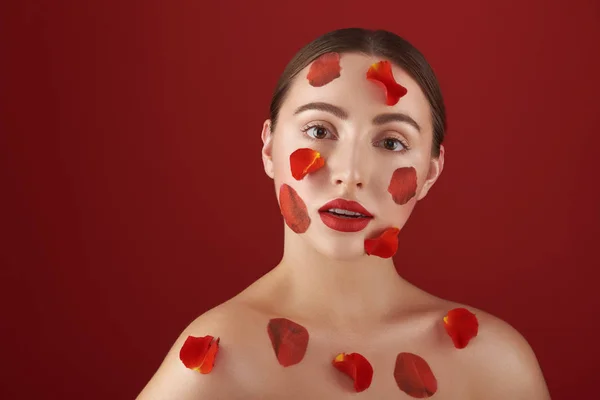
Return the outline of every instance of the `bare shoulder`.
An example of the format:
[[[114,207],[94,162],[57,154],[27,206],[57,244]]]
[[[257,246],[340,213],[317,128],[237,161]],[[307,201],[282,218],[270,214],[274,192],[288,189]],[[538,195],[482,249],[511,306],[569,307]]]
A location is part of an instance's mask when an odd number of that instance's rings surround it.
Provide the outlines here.
[[[229,301],[210,310],[198,317],[183,330],[167,354],[158,370],[139,395],[137,400],[150,400],[177,399],[181,400],[226,399],[244,398],[244,382],[252,379],[252,369],[242,364],[251,358],[253,354],[243,354],[252,352],[253,347],[251,343],[258,333],[249,332],[248,327],[256,327],[255,318],[252,314],[252,310],[237,302]],[[204,374],[185,368],[179,357],[179,352],[186,339],[190,336],[200,337],[207,335],[220,338],[219,349],[212,371],[208,374]]]
[[[463,306],[475,313],[479,322],[479,331],[477,337],[471,341],[467,347],[461,351],[461,356],[472,379],[474,394],[474,398],[498,399],[549,400],[550,396],[540,367],[534,352],[528,342],[516,329],[506,322],[484,311],[468,306]]]

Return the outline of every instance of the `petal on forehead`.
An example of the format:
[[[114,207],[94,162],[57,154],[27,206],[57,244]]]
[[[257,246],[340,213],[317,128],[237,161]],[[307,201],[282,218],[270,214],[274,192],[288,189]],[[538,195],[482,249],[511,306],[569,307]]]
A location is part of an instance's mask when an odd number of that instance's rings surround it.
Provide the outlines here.
[[[308,174],[316,171],[324,166],[325,162],[320,153],[310,148],[302,148],[293,152],[290,156],[290,164],[292,175],[296,180],[301,180]]]
[[[395,105],[399,100],[402,97],[407,93],[407,89],[396,82],[392,72],[392,66],[390,62],[386,60],[372,64],[367,72],[366,78],[376,83],[384,89],[386,97],[386,104],[390,106]]]
[[[335,52],[331,52],[322,55],[313,62],[310,67],[307,76],[310,85],[316,87],[320,87],[325,85],[340,76],[341,67],[339,62],[340,60],[340,55]]]

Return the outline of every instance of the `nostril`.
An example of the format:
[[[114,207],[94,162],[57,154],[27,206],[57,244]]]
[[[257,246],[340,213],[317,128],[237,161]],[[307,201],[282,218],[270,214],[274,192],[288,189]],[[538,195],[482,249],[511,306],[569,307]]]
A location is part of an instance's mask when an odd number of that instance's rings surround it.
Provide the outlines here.
[[[348,184],[343,180],[341,180],[339,179],[334,182],[338,185],[344,184]],[[363,184],[361,182],[357,182],[359,183],[356,183],[356,187],[361,188],[363,187]]]

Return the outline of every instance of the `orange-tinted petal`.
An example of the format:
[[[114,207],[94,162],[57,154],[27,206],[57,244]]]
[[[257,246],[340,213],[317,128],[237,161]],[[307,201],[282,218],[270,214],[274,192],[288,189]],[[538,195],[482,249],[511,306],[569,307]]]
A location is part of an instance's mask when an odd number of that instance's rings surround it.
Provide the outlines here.
[[[402,96],[403,96],[407,93],[407,89],[396,82],[392,73],[392,64],[386,60],[372,64],[367,72],[367,79],[377,83],[384,88],[386,96],[386,104],[391,106],[396,104]]]
[[[309,337],[308,331],[302,326],[292,321],[285,318],[274,318],[269,321],[267,328],[268,332],[275,354],[280,365],[287,367],[299,363],[303,358],[307,348]]]
[[[437,381],[427,362],[419,356],[411,353],[400,353],[397,357],[394,372],[394,377],[398,386],[402,391],[415,398],[427,398],[433,396],[437,390]]]
[[[324,166],[325,160],[321,156],[319,152],[309,148],[302,148],[293,152],[290,156],[290,164],[293,177],[297,180],[303,179],[306,175],[319,169]]]
[[[212,371],[219,346],[219,338],[214,339],[214,336],[206,335],[208,336],[200,337],[188,336],[188,337],[180,350],[180,359],[187,368],[198,371],[203,374],[207,374]]]
[[[341,67],[339,63],[340,59],[340,55],[335,52],[331,52],[322,55],[311,64],[307,77],[310,85],[316,87],[323,86],[340,76]]]
[[[455,347],[459,349],[465,348],[471,339],[478,335],[478,321],[475,315],[465,308],[456,308],[449,311],[443,320],[446,331],[450,337],[451,337]]]
[[[338,370],[346,374],[353,379],[355,392],[361,392],[367,389],[371,384],[373,373],[373,368],[367,359],[359,353],[349,353],[351,354],[339,353],[334,359],[332,363]]]
[[[392,195],[394,202],[400,205],[407,203],[410,199],[416,195],[417,183],[417,177],[415,167],[403,167],[395,170],[393,174],[387,191]]]
[[[204,360],[200,368],[200,372],[203,374],[207,374],[211,372],[214,366],[215,361],[219,347],[220,338],[216,338],[215,340],[209,347]]]
[[[305,233],[309,226],[310,226],[311,220],[308,214],[307,208],[304,202],[293,188],[286,184],[282,184],[280,188],[280,194],[279,199],[281,212],[288,227],[296,233]]]
[[[389,258],[393,256],[396,252],[398,247],[398,234],[400,230],[397,228],[387,228],[379,237],[372,239],[365,239],[364,243],[365,247],[365,252],[369,255],[373,255],[378,256],[382,258]]]

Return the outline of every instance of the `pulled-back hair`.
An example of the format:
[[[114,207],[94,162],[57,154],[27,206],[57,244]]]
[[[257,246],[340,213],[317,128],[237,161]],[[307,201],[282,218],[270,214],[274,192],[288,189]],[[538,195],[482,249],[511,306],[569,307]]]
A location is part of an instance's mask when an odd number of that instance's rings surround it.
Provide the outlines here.
[[[438,81],[431,67],[421,52],[404,39],[393,33],[383,30],[370,30],[359,28],[347,28],[326,33],[300,49],[288,64],[279,79],[271,101],[270,109],[271,129],[275,130],[279,112],[289,90],[291,83],[297,74],[313,61],[322,55],[330,52],[345,53],[360,53],[387,59],[408,73],[421,88],[430,105],[433,131],[432,157],[439,158],[440,146],[444,139],[446,128],[446,118],[445,107]]]

